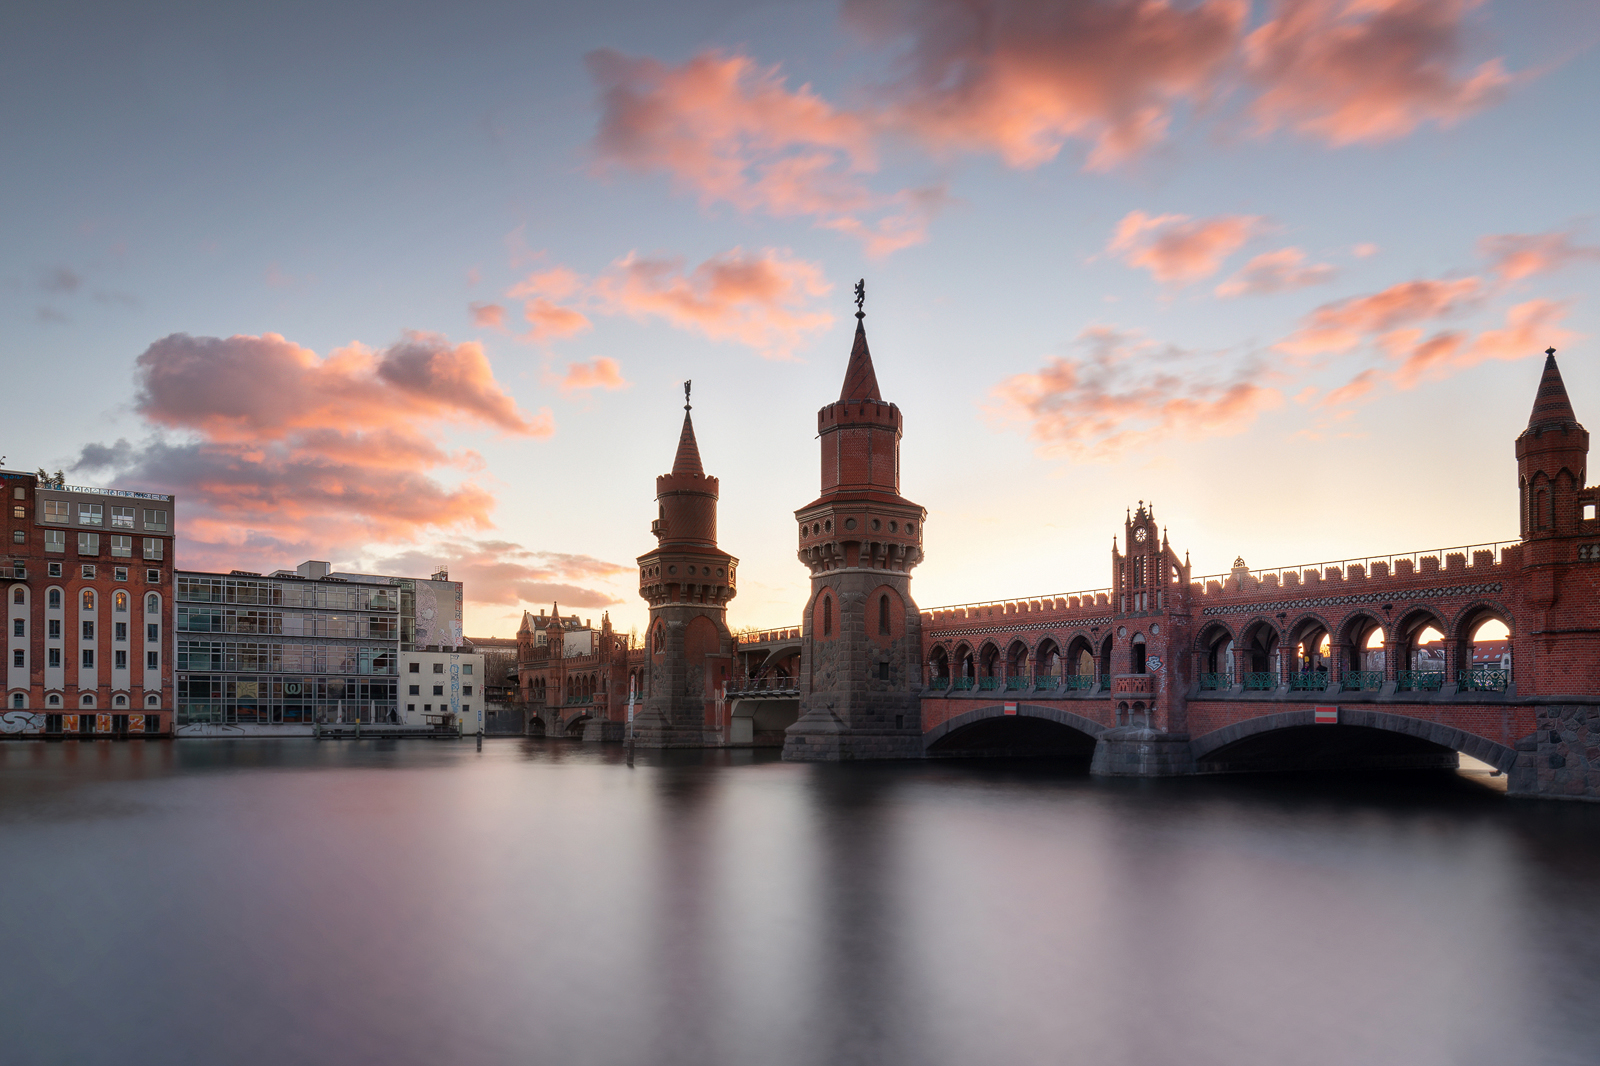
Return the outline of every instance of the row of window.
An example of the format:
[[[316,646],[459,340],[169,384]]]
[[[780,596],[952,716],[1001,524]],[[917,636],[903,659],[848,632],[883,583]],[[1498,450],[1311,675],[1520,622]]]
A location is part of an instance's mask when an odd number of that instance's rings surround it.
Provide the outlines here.
[[[54,578],[63,577],[63,563],[50,561],[47,565],[47,576]],[[162,571],[158,569],[146,569],[146,582],[150,584],[160,584],[162,579]],[[95,564],[81,564],[81,577],[91,580],[97,576],[97,568]],[[129,569],[125,567],[113,567],[113,580],[124,582],[129,580]],[[26,564],[16,563],[12,567],[14,579],[23,580],[27,578]]]
[[[125,590],[119,589],[112,593],[113,609],[115,613],[127,613],[130,601],[130,594]],[[82,611],[89,612],[95,611],[98,600],[96,590],[83,588],[80,595],[80,606]],[[53,611],[61,610],[63,606],[63,589],[50,587],[47,591],[47,609]],[[145,608],[148,615],[158,616],[160,612],[160,596],[155,593],[148,593],[145,598]],[[24,588],[19,587],[13,590],[13,603],[18,605],[27,603]]]
[[[398,611],[400,607],[400,589],[360,584],[336,585],[288,580],[280,582],[242,579],[177,576],[176,597],[177,601],[352,610]]]
[[[63,661],[62,648],[46,648],[46,667],[53,669],[61,669]],[[116,671],[129,669],[129,652],[125,649],[114,649],[112,667]],[[85,669],[94,669],[96,664],[96,649],[84,648],[81,652],[81,666]],[[159,650],[147,650],[145,664],[146,670],[159,670],[160,666]],[[26,652],[22,649],[14,649],[12,655],[12,666],[19,668],[26,668]]]
[[[62,726],[59,715],[47,715],[46,732],[62,732]],[[21,709],[27,706],[26,694],[17,691],[11,695],[11,708]],[[129,707],[129,696],[119,693],[112,696],[111,706],[118,708]],[[61,707],[63,702],[62,697],[58,692],[46,695],[46,707]],[[90,708],[96,707],[96,696],[91,693],[83,693],[80,698],[80,706]],[[160,708],[160,696],[152,693],[145,696],[145,706],[152,708]],[[154,732],[159,721],[159,715],[150,715],[147,719],[147,731]]]
[[[267,635],[344,637],[394,641],[399,636],[399,621],[394,615],[356,616],[344,614],[238,610],[225,610],[221,608],[179,606],[176,610],[176,627],[179,632],[253,633]]]
[[[60,640],[62,636],[62,619],[47,619],[47,640]],[[113,622],[113,641],[125,643],[128,639],[128,622]],[[23,638],[27,637],[27,619],[15,618],[12,625],[12,637]],[[95,621],[85,619],[82,623],[82,639],[93,640],[95,636]],[[147,623],[147,642],[159,642],[160,627],[158,623]]]
[[[43,500],[41,520],[46,523],[70,524],[72,520],[72,505],[69,501]],[[106,524],[106,506],[101,504],[79,503],[77,507],[78,525],[93,526],[102,526]],[[135,520],[135,507],[112,505],[109,509],[111,527],[133,529]],[[144,509],[143,529],[165,531],[168,527],[168,512],[164,509]],[[25,517],[25,511],[20,506],[14,508],[17,517]]]
[[[179,640],[177,644],[177,670],[257,670],[267,672],[295,672],[393,675],[397,673],[394,649],[342,646]]]
[[[113,558],[132,558],[135,538],[125,535],[111,535],[107,538],[109,553]],[[81,556],[99,556],[101,547],[101,533],[79,532],[77,536],[77,554]],[[47,553],[64,553],[66,549],[66,530],[45,529],[44,534],[44,548]],[[165,540],[161,538],[142,538],[142,557],[148,561],[163,560]],[[26,530],[18,529],[13,531],[13,543],[26,544]]]
[[[234,677],[199,675],[186,675],[179,678],[176,686],[179,699],[197,701],[257,701],[294,704],[311,703],[337,704],[341,701],[364,703],[375,701],[392,703],[396,697],[395,682],[378,679],[357,681],[353,679],[317,677]]]
[[[461,668],[462,674],[470,676],[474,673],[474,665],[471,663],[462,663]],[[440,662],[436,662],[432,664],[432,672],[436,674],[440,674],[444,673],[444,663]],[[421,663],[413,661],[409,664],[408,673],[419,673]]]
[[[432,695],[436,696],[440,696],[444,695],[444,685],[432,685]],[[413,696],[420,695],[420,685],[410,685],[408,694]],[[462,688],[462,693],[469,696],[473,694],[473,685],[464,685]]]

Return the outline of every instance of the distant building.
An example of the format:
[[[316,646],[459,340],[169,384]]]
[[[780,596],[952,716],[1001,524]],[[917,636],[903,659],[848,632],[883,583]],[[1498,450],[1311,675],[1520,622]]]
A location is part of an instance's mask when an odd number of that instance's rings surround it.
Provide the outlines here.
[[[5,498],[5,564],[0,574],[6,602],[6,666],[4,707],[0,709],[0,733],[18,735],[155,735],[171,731],[173,703],[172,672],[166,653],[173,615],[171,561],[177,506],[173,496],[114,488],[69,486],[36,473],[0,469],[0,488]]]
[[[525,612],[518,636],[517,670],[524,732],[538,736],[564,736],[582,740],[623,740],[630,686],[641,702],[645,694],[642,687],[646,656],[642,649],[629,649],[629,638],[613,633],[608,615],[603,615],[599,629],[575,615],[563,618],[556,603],[549,614]]]
[[[180,571],[175,578],[174,660],[177,677],[177,732],[179,736],[309,735],[315,724],[365,724],[396,727],[449,722],[456,728],[476,732],[482,705],[476,693],[482,660],[465,647],[461,632],[462,584],[441,571],[426,579],[332,571],[327,561],[307,561],[295,569],[263,574],[238,570],[227,573]],[[443,680],[435,680],[434,665],[440,666]]]
[[[518,642],[515,638],[482,638],[466,637],[466,644],[483,657],[481,688],[486,733],[521,734],[526,731],[517,672]]]

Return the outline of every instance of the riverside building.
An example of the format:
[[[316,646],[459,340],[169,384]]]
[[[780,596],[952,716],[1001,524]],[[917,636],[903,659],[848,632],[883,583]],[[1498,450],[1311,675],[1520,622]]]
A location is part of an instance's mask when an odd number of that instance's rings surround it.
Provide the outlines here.
[[[481,726],[482,702],[477,696],[482,658],[461,645],[463,587],[441,570],[428,579],[331,571],[327,561],[307,561],[295,569],[263,574],[237,570],[225,573],[182,571],[175,576],[174,656],[177,680],[177,732],[179,736],[309,735],[317,724],[404,727],[439,725],[476,733]]]
[[[176,508],[173,496],[118,488],[73,486],[29,472],[0,469],[0,490],[4,496],[4,565],[0,572],[5,598],[5,693],[0,715],[0,735],[157,735],[171,731],[173,704],[172,670],[166,651],[172,621],[171,560]]]

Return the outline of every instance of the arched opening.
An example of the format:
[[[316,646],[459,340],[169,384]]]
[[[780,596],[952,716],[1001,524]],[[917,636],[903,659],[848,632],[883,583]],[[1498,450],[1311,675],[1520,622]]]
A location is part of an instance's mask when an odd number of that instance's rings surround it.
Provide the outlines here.
[[[1462,639],[1458,656],[1458,683],[1460,691],[1507,691],[1513,682],[1512,635],[1508,622],[1486,609],[1467,616],[1461,627]]]
[[[1290,689],[1317,691],[1325,690],[1329,684],[1332,650],[1332,639],[1327,627],[1318,619],[1305,619],[1296,625],[1291,643],[1293,660],[1290,667]]]
[[[1000,658],[1000,652],[997,646],[991,642],[986,642],[982,647],[979,653],[979,677],[986,679],[991,679],[997,677]]]
[[[950,661],[948,653],[942,646],[936,645],[931,651],[929,661],[929,672],[935,688],[948,688],[950,677]]]
[[[953,687],[957,689],[969,689],[974,686],[976,675],[976,663],[974,654],[970,646],[963,643],[957,646],[953,655],[956,676],[953,680]]]
[[[1243,644],[1249,667],[1241,679],[1245,690],[1272,690],[1278,686],[1279,652],[1279,636],[1277,630],[1267,622],[1258,622],[1244,633]]]
[[[91,694],[83,694],[80,699],[80,707],[91,708],[95,706],[95,697]]]
[[[1439,691],[1445,681],[1446,669],[1446,649],[1443,623],[1431,613],[1418,611],[1406,617],[1398,628],[1400,667],[1396,672],[1397,690],[1429,692]]]
[[[831,597],[825,595],[823,599],[822,610],[823,623],[822,628],[824,637],[832,635],[832,610]]]
[[[118,694],[113,697],[112,706],[115,708],[125,708],[128,704],[128,699],[126,695]]]
[[[1384,626],[1374,617],[1358,613],[1343,623],[1339,642],[1343,649],[1342,656],[1341,687],[1346,690],[1378,690],[1384,685],[1386,665]]]
[[[24,708],[26,703],[26,697],[22,692],[12,693],[11,702],[12,708]]]
[[[1132,639],[1130,659],[1130,672],[1134,674],[1146,674],[1146,645],[1144,635],[1140,633],[1135,633]]]
[[[1111,662],[1113,647],[1113,638],[1109,633],[1102,642],[1098,658],[1098,683],[1103,687],[1109,685],[1109,679],[1111,672]]]
[[[887,594],[881,594],[878,603],[878,631],[880,635],[890,635],[892,631],[890,600]]]
[[[1012,642],[1007,649],[1005,666],[1006,688],[1014,690],[1023,689],[1029,686],[1029,650],[1026,644],[1019,639]]]
[[[1033,665],[1034,673],[1034,687],[1041,689],[1052,689],[1060,687],[1060,681],[1063,670],[1063,660],[1058,643],[1053,638],[1044,638],[1039,644],[1035,652]]]
[[[1130,704],[1126,701],[1121,701],[1117,704],[1116,713],[1116,724],[1120,727],[1128,724],[1130,709]]]
[[[1044,716],[1024,714],[1001,715],[991,708],[962,717],[951,723],[953,727],[930,743],[926,750],[927,756],[949,758],[1022,758],[1055,760],[1074,770],[1087,772],[1095,749],[1095,737],[1087,732]]]
[[[57,694],[51,694],[46,697],[46,704],[50,707],[58,707],[62,705],[61,695]]]
[[[1063,662],[1063,685],[1070,689],[1086,691],[1094,688],[1098,681],[1094,648],[1087,637],[1079,635],[1070,640]]]
[[[158,695],[154,694],[150,694],[145,697],[145,707],[159,707],[160,700]]]
[[[1258,731],[1230,739],[1231,730],[1219,730],[1223,743],[1212,744],[1212,737],[1198,737],[1195,742],[1197,766],[1201,773],[1238,772],[1390,771],[1395,770],[1456,771],[1463,755],[1482,760],[1505,770],[1516,754],[1499,745],[1450,728],[1378,711],[1341,712],[1337,724],[1307,724],[1307,712],[1273,716],[1285,722],[1257,722]]]
[[[1200,660],[1199,685],[1202,690],[1225,690],[1233,687],[1235,674],[1234,644],[1232,635],[1225,626],[1215,623],[1202,630],[1197,645]]]

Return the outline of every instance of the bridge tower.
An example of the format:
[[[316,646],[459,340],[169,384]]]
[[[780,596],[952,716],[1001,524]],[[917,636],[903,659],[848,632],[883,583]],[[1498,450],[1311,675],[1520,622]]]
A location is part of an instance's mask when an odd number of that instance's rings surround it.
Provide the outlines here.
[[[671,473],[657,478],[658,517],[650,526],[658,541],[656,549],[638,558],[641,595],[649,603],[647,696],[632,729],[635,744],[647,747],[702,747],[726,744],[726,724],[718,720],[717,694],[729,679],[736,649],[726,623],[726,604],[735,596],[737,560],[716,545],[719,480],[704,473],[692,424],[689,385],[686,381],[683,425]]]
[[[1552,350],[1549,349],[1528,425],[1516,439],[1515,450],[1518,463],[1521,537],[1526,543],[1577,534],[1582,515],[1578,496],[1584,490],[1589,434],[1577,421]],[[1531,555],[1541,554],[1535,547]]]
[[[811,593],[803,616],[800,673],[801,715],[787,731],[783,753],[785,760],[820,761],[922,757],[920,701],[922,660],[920,616],[910,591],[910,572],[922,559],[922,527],[927,511],[901,496],[899,451],[904,419],[897,406],[882,400],[864,328],[864,288],[857,286],[858,324],[839,399],[821,408],[817,417],[821,456],[821,494],[795,513],[799,528],[799,558],[811,572]]]

